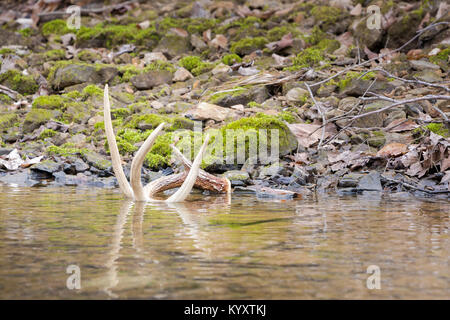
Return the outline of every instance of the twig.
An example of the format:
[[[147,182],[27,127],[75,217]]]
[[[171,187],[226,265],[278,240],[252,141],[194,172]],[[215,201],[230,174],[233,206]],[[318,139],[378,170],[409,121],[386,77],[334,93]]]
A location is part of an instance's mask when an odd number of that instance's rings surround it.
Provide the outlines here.
[[[384,57],[396,52],[400,51],[405,47],[418,38],[421,34],[430,29],[438,25],[446,24],[446,25],[450,24],[450,22],[442,21],[444,22],[440,22],[433,24],[432,24],[425,28],[421,30],[419,30],[417,34],[411,39],[400,47],[389,52],[384,54],[378,55],[378,56],[361,63],[348,67],[332,76],[316,83],[309,85],[312,87],[320,85],[329,81],[332,79],[353,69],[360,66],[363,66],[376,60],[382,59]]]
[[[305,81],[304,84],[306,87],[309,93],[309,94],[313,101],[320,114],[321,114],[323,123],[322,124],[322,133],[321,138],[318,145],[318,149],[320,149],[323,142],[325,136],[326,126],[327,123],[325,115],[321,109],[320,105],[317,102],[309,86]]]
[[[360,78],[367,74],[367,73],[379,71],[385,74],[389,77],[407,83],[415,83],[432,87],[434,87],[442,89],[448,92],[450,92],[450,88],[446,87],[442,85],[436,84],[431,83],[416,79],[406,79],[399,77],[396,76],[385,70],[381,68],[376,68],[367,71],[363,73],[360,77]]]
[[[372,111],[352,117],[350,117],[351,121],[361,118],[378,113],[385,111],[393,107],[404,104],[409,103],[426,100],[436,99],[437,100],[450,100],[450,96],[442,95],[429,95],[425,96],[416,98],[403,100],[399,100],[394,103],[390,105],[377,110]],[[446,120],[448,123],[448,119],[445,114],[443,115],[447,118]]]
[[[429,190],[423,189],[408,183],[402,182],[404,181],[397,180],[390,178],[386,177],[382,175],[381,177],[386,180],[390,182],[396,183],[401,185],[410,189],[415,189],[413,190],[424,192],[424,193],[435,194],[450,193],[450,190]]]

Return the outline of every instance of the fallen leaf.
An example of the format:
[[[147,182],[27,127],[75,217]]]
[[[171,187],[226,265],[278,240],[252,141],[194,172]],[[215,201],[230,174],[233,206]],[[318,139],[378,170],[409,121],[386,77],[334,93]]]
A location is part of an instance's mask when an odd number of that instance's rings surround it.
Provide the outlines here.
[[[407,147],[405,144],[399,143],[390,143],[377,152],[377,156],[380,157],[396,157],[404,154],[407,153]]]
[[[295,124],[287,124],[292,133],[296,136],[298,143],[303,147],[307,148],[317,143],[320,139],[322,134],[322,130],[319,125],[308,124],[302,123]],[[330,135],[325,132],[325,139]]]

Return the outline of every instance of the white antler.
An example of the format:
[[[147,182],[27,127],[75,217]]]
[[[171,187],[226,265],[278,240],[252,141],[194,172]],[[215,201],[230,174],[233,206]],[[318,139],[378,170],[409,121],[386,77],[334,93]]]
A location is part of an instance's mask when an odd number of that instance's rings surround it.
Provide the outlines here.
[[[179,190],[166,200],[166,202],[179,202],[184,201],[192,189],[199,175],[201,162],[209,140],[208,134],[201,148],[187,174],[175,174],[167,177],[163,177],[143,188],[141,181],[141,172],[143,163],[146,155],[150,150],[158,135],[162,130],[165,124],[161,123],[149,136],[137,152],[131,164],[130,183],[127,180],[123,170],[111,119],[108,86],[106,83],[104,93],[104,121],[106,134],[112,161],[113,169],[121,190],[126,197],[134,199],[136,201],[160,201],[151,197],[156,191],[161,190],[161,191],[180,186]],[[217,188],[219,184],[219,190],[225,190],[228,194],[230,190],[228,180],[213,183],[204,177],[200,178],[200,185],[204,185],[210,188]],[[181,183],[183,177],[185,177],[184,182]]]
[[[133,198],[133,191],[124,173],[121,162],[121,158],[118,149],[112,125],[109,96],[108,84],[106,84],[104,91],[104,124],[112,161],[113,170],[118,181],[120,189],[125,196],[129,198]]]

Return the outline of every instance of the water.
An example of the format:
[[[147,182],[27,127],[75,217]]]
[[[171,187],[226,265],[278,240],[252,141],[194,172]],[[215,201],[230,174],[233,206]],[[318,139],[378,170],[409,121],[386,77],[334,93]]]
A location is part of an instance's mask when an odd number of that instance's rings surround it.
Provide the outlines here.
[[[116,190],[71,188],[20,188],[0,186],[0,298],[23,299],[141,298],[150,299],[338,299],[400,298],[450,299],[449,238],[450,201],[443,199],[418,200],[413,198],[366,195],[340,197],[332,196],[277,202],[258,201],[253,195],[233,195],[230,204],[225,196],[210,196],[192,195],[186,203],[174,205],[160,204],[137,205],[125,200]],[[68,265],[78,265],[81,272],[81,290],[69,290],[66,286]],[[381,289],[369,290],[366,285],[369,265],[378,265],[381,273]]]

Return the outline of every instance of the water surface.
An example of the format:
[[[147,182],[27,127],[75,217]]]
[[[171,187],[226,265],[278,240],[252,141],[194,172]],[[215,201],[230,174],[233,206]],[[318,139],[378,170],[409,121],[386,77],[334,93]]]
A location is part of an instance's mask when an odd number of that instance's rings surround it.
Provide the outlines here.
[[[85,298],[194,299],[365,299],[375,298],[450,299],[449,239],[450,203],[447,199],[416,199],[409,197],[393,197],[374,194],[354,196],[322,196],[309,199],[279,202],[259,201],[252,195],[232,195],[231,204],[225,196],[192,195],[186,203],[170,205],[164,204],[137,204],[124,200],[117,190],[78,188],[18,188],[0,185],[0,299],[81,299]],[[78,265],[81,272],[81,290],[69,290],[66,286],[68,265]],[[381,272],[381,290],[369,290],[366,285],[369,265],[377,265]]]

